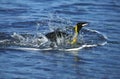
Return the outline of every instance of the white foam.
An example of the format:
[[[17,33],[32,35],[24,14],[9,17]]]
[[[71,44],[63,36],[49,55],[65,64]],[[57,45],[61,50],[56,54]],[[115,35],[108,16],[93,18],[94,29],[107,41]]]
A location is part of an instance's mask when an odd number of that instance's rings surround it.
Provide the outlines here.
[[[51,47],[44,48],[40,49],[42,48],[31,48],[27,47],[29,48],[25,47],[18,47],[14,48],[16,47],[10,48],[11,49],[24,50],[27,50],[32,51],[30,50],[36,51],[40,51],[38,50],[43,51],[55,50],[64,51],[76,51],[80,50],[84,48],[95,47],[100,45],[104,45],[108,42],[106,41],[98,44],[85,44],[79,47],[71,48],[68,49],[67,47],[67,49],[63,48],[49,48]],[[90,32],[94,32],[103,36],[104,39],[107,39],[107,37],[98,31],[89,29],[86,30],[89,30]],[[41,41],[43,43],[47,42],[48,40],[45,36],[41,35],[43,38],[38,40]],[[61,39],[58,38],[57,41],[58,44],[62,42],[61,41],[65,40],[63,38]],[[17,34],[13,34],[16,36],[17,36]],[[0,42],[2,42],[1,40]]]
[[[29,48],[25,47],[15,47],[11,48],[13,47],[9,48],[10,49],[22,50],[33,51],[46,51],[53,50],[66,51],[77,51],[83,49],[83,48],[96,47],[98,45],[83,45],[81,46],[77,48],[78,47],[74,48],[64,49],[65,48],[60,49],[62,48],[59,49],[59,48],[56,49],[48,47],[50,48],[41,48],[43,49],[39,48],[31,48],[27,47]]]
[[[3,43],[9,41],[8,39],[4,40],[0,40],[0,43]]]
[[[36,48],[31,48],[27,47],[29,48],[25,47],[13,47],[15,48],[9,47],[11,48],[7,48],[10,49],[20,50],[31,51],[39,51],[39,50],[43,51],[52,50],[52,48],[46,48],[42,49]]]
[[[103,36],[105,39],[108,39],[107,36],[106,36],[102,33],[96,30],[88,29],[86,29],[92,32],[94,32],[98,34]]]

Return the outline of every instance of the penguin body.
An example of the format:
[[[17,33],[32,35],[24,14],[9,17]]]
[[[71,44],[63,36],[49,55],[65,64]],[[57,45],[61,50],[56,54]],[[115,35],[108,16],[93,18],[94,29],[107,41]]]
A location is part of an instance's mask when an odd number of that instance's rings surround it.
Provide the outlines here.
[[[70,36],[68,33],[67,33],[63,31],[57,30],[54,31],[49,33],[48,33],[45,35],[48,39],[49,40],[54,43],[57,43],[58,44],[66,42],[65,40],[70,40],[66,38]],[[70,44],[74,44],[77,43],[78,36],[80,31],[82,28],[83,27],[87,25],[89,23],[85,22],[81,22],[77,23],[75,27],[73,27],[74,32],[74,36],[73,34],[71,39],[72,39],[70,42]]]

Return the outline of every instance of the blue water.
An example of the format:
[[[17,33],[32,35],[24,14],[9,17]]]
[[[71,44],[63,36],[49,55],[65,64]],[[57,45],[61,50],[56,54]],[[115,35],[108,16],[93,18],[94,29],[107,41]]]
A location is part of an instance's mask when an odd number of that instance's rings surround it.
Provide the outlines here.
[[[93,30],[98,31],[103,35],[107,37],[107,44],[100,46],[88,48],[84,48],[78,51],[64,52],[66,51],[55,51],[57,50],[49,51],[39,51],[19,50],[3,48],[0,49],[0,79],[120,79],[120,45],[120,27],[119,29],[120,23],[120,1],[118,0],[83,0],[30,0],[0,0],[0,32],[9,33],[30,33],[34,34],[38,32],[46,33],[47,31],[51,29],[47,28],[52,24],[54,29],[56,26],[61,27],[63,27],[61,25],[74,25],[78,22],[81,21],[85,21],[89,22],[89,25],[84,28]],[[61,24],[61,20],[65,22],[65,24]],[[4,39],[1,36],[0,39]]]

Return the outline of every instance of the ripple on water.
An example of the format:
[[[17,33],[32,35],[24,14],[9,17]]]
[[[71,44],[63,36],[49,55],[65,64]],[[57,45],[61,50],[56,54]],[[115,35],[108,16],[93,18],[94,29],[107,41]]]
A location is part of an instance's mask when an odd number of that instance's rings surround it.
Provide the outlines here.
[[[5,44],[6,41],[8,45],[9,43],[8,39],[10,39],[9,34],[10,36],[13,32],[17,32],[18,34],[29,33],[34,35],[36,32],[36,27],[39,32],[45,32],[45,33],[49,32],[47,28],[45,27],[49,25],[48,20],[49,19],[52,24],[51,25],[56,27],[57,26],[62,27],[60,26],[67,25],[73,25],[80,21],[86,21],[90,22],[90,25],[84,29],[82,29],[81,33],[80,38],[84,38],[83,44],[93,44],[91,45],[98,43],[102,44],[102,42],[106,42],[107,40],[107,44],[90,48],[85,48],[79,51],[73,51],[69,52],[52,50],[50,51],[28,50],[22,50],[22,51],[14,49],[9,49],[9,50],[5,48],[4,47],[0,48],[0,79],[55,79],[108,79],[120,79],[119,72],[120,74],[119,59],[120,61],[119,44],[120,46],[119,38],[120,40],[119,33],[119,28],[120,22],[119,24],[120,9],[119,11],[120,5],[119,7],[120,1],[118,0],[104,0],[106,1],[100,0],[71,0],[67,1],[63,0],[59,1],[60,0],[48,0],[17,0],[13,1],[9,0],[0,0],[0,31],[5,33],[0,33],[0,47]],[[55,17],[54,16],[52,20],[49,16],[51,13],[65,17],[67,17],[67,19],[60,21],[60,18]],[[43,29],[40,29],[36,26],[42,24],[40,23],[44,23],[39,27]],[[69,17],[70,22],[66,23],[65,23]],[[91,29],[95,29],[94,31],[92,30]],[[90,29],[86,29],[86,28],[90,28]],[[107,38],[105,36],[106,34]],[[3,40],[6,39],[8,40]]]

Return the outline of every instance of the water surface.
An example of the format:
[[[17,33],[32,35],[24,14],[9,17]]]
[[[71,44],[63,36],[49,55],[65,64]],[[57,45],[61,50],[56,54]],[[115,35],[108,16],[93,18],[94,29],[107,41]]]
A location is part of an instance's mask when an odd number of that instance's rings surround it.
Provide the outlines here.
[[[68,0],[49,0],[51,1],[45,0],[17,0],[13,1],[7,0],[1,0],[0,3],[0,32],[9,33],[14,33],[12,32],[21,33],[31,33],[33,34],[39,31],[43,33],[49,31],[47,30],[51,30],[47,27],[52,23],[53,28],[57,26],[57,27],[61,27],[62,24],[60,19],[65,18],[61,21],[68,22],[65,24],[70,25],[74,25],[78,22],[81,21],[85,21],[89,22],[89,26],[85,28],[90,29],[97,31],[98,31],[107,37],[107,44],[103,46],[99,46],[90,48],[85,48],[78,51],[77,52],[73,51],[69,52],[59,51],[32,51],[9,49],[1,48],[0,51],[0,79],[119,79],[120,77],[120,61],[119,63],[120,57],[120,36],[119,38],[120,30],[119,26],[120,24],[120,1],[118,0],[104,0],[106,1],[98,0]]]

